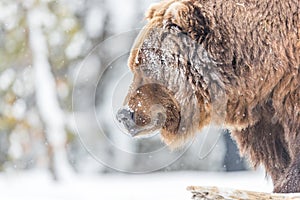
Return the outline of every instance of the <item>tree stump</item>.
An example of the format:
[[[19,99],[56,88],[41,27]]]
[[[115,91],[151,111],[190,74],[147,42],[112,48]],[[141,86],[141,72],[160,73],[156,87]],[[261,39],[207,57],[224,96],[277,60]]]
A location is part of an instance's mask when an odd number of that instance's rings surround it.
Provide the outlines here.
[[[191,192],[192,192],[193,196],[192,197],[193,200],[300,200],[300,193],[296,194],[280,194],[259,192],[242,190],[234,189],[230,189],[215,187],[190,186],[186,189]]]

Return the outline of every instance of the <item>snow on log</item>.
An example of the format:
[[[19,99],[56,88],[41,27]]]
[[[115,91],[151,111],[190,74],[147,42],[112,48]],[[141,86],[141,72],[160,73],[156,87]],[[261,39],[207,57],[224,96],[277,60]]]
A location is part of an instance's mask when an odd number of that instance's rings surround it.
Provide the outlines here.
[[[186,189],[192,193],[192,199],[197,200],[300,200],[300,194],[283,194],[267,193],[251,191],[242,190],[234,189],[230,189],[215,187],[209,186],[211,187],[194,186],[190,186]]]

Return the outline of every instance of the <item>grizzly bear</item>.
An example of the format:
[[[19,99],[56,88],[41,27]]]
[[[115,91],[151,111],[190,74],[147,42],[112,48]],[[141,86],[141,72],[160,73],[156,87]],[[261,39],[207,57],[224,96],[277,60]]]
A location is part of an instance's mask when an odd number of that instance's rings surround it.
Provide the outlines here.
[[[300,192],[300,74],[300,5],[299,0],[237,0],[166,0],[152,6],[146,14],[148,22],[137,38],[131,52],[129,59],[129,66],[134,75],[125,103],[128,107],[118,110],[117,119],[123,124],[132,136],[149,134],[156,130],[161,130],[161,137],[164,142],[174,148],[183,144],[199,130],[210,124],[215,124],[229,129],[239,148],[242,155],[248,156],[254,167],[262,164],[273,180],[274,192],[283,193]]]

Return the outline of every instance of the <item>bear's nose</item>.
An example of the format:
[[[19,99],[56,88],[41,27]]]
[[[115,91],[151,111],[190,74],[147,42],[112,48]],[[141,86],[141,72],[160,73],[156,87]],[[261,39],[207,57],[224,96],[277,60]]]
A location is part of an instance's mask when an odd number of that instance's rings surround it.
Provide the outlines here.
[[[117,114],[117,116],[116,116],[118,121],[121,123],[125,121],[132,120],[134,119],[134,112],[128,109],[120,109]]]
[[[124,109],[125,108],[118,110],[116,117],[118,121],[119,122],[123,124],[124,128],[128,131],[131,136],[135,136],[136,135],[136,131],[135,129],[136,125],[134,121],[134,112],[126,108]]]

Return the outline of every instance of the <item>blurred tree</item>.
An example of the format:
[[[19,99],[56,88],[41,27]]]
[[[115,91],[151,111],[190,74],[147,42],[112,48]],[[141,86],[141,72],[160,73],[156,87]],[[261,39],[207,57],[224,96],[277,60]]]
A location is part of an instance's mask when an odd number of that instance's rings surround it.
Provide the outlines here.
[[[68,162],[66,150],[66,142],[67,138],[65,129],[66,119],[63,112],[60,107],[57,97],[56,85],[55,80],[51,71],[51,66],[49,60],[48,45],[46,36],[43,31],[43,27],[49,25],[49,20],[51,13],[46,2],[40,2],[30,7],[27,12],[27,21],[29,32],[29,44],[32,54],[32,63],[34,71],[34,80],[37,108],[45,126],[45,132],[46,138],[49,144],[48,146],[49,150],[48,150],[50,161],[50,167],[55,179],[66,177],[70,177],[72,171]]]
[[[68,113],[71,109],[71,96],[70,92],[72,79],[67,73],[72,62],[76,61],[82,55],[86,38],[84,32],[80,29],[78,21],[65,1],[32,0],[18,1],[2,0],[0,4],[1,13],[0,18],[0,73],[0,132],[1,136],[0,163],[5,169],[10,166],[21,169],[36,166],[49,166],[52,170],[54,177],[59,178],[66,177],[71,171],[66,152],[66,144],[69,137],[66,133],[73,134],[70,130],[66,132],[66,128],[68,124]]]

